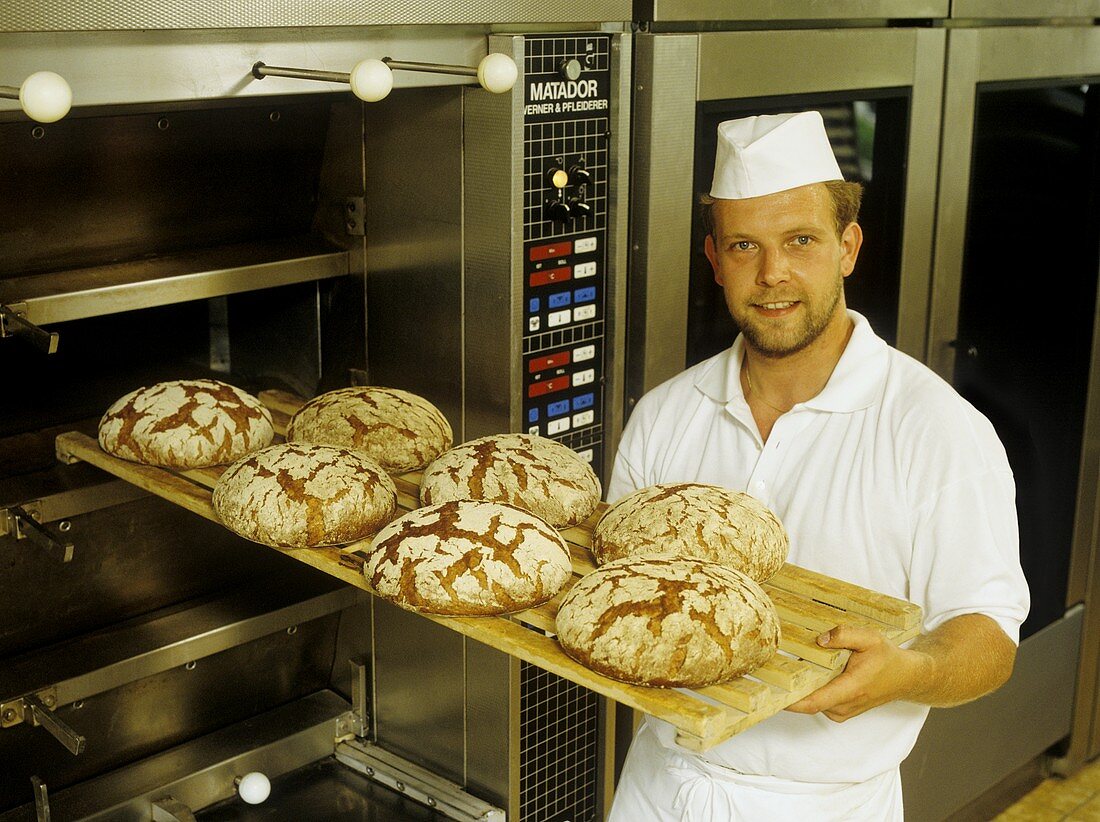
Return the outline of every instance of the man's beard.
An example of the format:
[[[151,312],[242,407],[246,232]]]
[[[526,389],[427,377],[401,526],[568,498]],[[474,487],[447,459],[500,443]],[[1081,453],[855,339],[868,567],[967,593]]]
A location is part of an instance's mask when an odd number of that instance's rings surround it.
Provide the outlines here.
[[[815,305],[802,300],[805,310],[800,317],[801,321],[795,325],[776,325],[765,318],[758,317],[751,306],[740,309],[728,305],[731,315],[752,348],[762,355],[770,357],[781,357],[801,351],[815,341],[826,329],[833,317],[843,294],[843,278],[838,271],[834,289]],[[784,300],[769,297],[768,302],[780,302]]]

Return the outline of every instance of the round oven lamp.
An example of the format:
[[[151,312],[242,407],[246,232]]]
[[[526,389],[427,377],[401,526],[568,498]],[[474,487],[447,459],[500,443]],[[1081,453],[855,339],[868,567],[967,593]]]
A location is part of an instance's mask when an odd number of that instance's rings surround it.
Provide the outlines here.
[[[518,76],[518,69],[511,57],[502,53],[490,53],[480,61],[477,71],[477,78],[482,87],[493,93],[502,93],[513,88]]]
[[[236,780],[238,792],[241,799],[248,804],[259,804],[265,801],[270,794],[271,786],[269,779],[262,772],[250,772]]]
[[[35,121],[46,123],[57,122],[69,112],[72,102],[72,93],[70,87],[63,77],[51,71],[39,71],[28,76],[21,85],[19,93],[19,102],[26,114]]]
[[[350,85],[355,96],[367,102],[376,102],[381,100],[389,94],[393,86],[393,74],[391,68],[382,61],[375,59],[366,59],[354,66],[349,76]]]

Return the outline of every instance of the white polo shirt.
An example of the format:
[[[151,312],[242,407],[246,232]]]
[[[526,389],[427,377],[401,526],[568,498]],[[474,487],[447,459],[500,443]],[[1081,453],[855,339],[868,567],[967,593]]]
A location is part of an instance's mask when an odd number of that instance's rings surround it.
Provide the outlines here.
[[[640,487],[665,482],[710,482],[754,495],[779,515],[791,539],[789,562],[916,603],[923,608],[925,632],[958,615],[980,612],[994,619],[1015,642],[1029,607],[1028,589],[1020,566],[1014,483],[1005,452],[990,422],[930,369],[880,340],[862,315],[849,311],[855,330],[826,387],[813,399],[795,406],[776,421],[767,442],[763,443],[738,379],[745,347],[740,335],[731,348],[691,368],[651,391],[638,403],[624,431],[607,494],[611,502]],[[824,717],[782,712],[705,753],[705,759],[746,773],[810,782],[860,782],[897,767],[912,748],[929,709],[896,701],[839,724]],[[650,718],[665,745],[674,747],[674,727]]]

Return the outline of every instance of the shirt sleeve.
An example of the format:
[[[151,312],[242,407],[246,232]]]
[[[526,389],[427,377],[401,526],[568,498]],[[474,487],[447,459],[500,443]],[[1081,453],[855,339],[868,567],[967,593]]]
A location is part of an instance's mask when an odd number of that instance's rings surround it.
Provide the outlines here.
[[[978,613],[991,617],[1013,641],[1018,643],[1020,626],[1027,615],[1030,604],[1029,592],[1019,560],[1019,541],[1013,477],[1007,469],[990,469],[946,485],[914,512],[914,549],[910,580],[910,598],[924,605],[925,631],[930,631],[952,618],[963,614]]]

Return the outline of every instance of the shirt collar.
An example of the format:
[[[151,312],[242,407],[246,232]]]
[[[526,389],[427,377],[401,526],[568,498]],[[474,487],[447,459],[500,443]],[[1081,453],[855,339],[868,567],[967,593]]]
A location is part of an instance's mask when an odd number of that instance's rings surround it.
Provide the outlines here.
[[[807,408],[835,412],[853,412],[869,407],[879,395],[887,367],[888,348],[885,342],[875,334],[867,320],[857,312],[849,310],[848,315],[854,325],[852,334],[827,384],[819,394],[802,404]],[[744,336],[739,334],[730,348],[720,354],[695,379],[695,386],[705,395],[717,402],[726,404],[736,400],[745,401],[739,374],[744,354]]]

